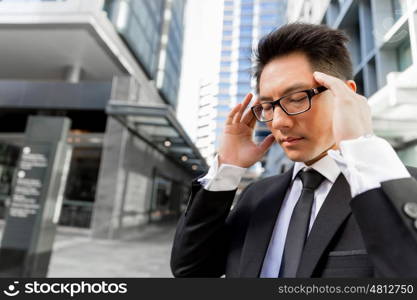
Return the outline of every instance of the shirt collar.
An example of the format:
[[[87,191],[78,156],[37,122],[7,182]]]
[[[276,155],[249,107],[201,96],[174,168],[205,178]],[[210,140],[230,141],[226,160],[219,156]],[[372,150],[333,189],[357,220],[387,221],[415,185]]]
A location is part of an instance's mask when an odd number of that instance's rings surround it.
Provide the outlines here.
[[[311,165],[309,166],[302,162],[295,162],[295,163],[292,176],[292,180],[295,180],[294,179],[300,170],[305,169],[305,170],[311,168],[315,170],[325,177],[328,180],[332,183],[334,183],[337,178],[341,172],[341,171],[334,159],[329,156],[330,155],[325,155],[325,156]]]

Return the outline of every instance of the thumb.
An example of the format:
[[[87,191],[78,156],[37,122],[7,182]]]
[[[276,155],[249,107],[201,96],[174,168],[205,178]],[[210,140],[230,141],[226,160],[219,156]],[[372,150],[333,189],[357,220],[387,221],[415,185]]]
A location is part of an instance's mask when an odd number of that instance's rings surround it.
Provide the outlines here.
[[[263,155],[269,148],[270,148],[275,141],[275,136],[274,138],[273,134],[270,134],[258,145],[259,149]]]

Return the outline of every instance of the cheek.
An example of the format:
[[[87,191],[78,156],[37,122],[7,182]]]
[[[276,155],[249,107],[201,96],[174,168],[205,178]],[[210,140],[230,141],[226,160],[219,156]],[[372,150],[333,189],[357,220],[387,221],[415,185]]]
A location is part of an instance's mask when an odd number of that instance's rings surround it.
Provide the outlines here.
[[[333,128],[332,115],[330,114],[326,114],[328,115],[324,115],[317,121],[316,125],[318,123],[316,135],[317,133],[317,138],[326,143],[331,140],[333,139]]]
[[[319,140],[323,141],[327,141],[333,138],[333,129],[332,131],[333,123],[333,119],[332,110],[330,106],[325,106],[323,107],[317,106],[316,109],[311,111],[312,112],[305,121],[306,127],[310,138],[317,141]]]

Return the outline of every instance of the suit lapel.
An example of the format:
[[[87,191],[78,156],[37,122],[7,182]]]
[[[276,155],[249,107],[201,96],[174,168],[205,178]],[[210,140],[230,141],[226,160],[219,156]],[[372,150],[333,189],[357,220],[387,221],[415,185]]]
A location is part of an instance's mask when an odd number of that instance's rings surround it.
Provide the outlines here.
[[[333,185],[318,214],[308,237],[302,256],[297,274],[297,277],[311,277],[316,266],[327,247],[339,228],[345,220],[351,213],[349,203],[351,199],[350,188],[344,176],[340,174]]]
[[[260,270],[268,247],[278,213],[292,177],[293,167],[290,170],[283,174],[276,177],[272,184],[264,191],[258,190],[261,199],[254,211],[248,227],[242,252],[240,267],[240,277],[259,277]]]

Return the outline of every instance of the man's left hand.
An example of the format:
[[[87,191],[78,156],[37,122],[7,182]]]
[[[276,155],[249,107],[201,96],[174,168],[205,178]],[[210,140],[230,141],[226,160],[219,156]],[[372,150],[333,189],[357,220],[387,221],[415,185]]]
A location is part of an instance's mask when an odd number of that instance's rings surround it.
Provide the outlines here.
[[[373,133],[372,124],[371,110],[366,98],[358,94],[353,90],[342,80],[333,76],[318,72],[314,72],[314,77],[317,82],[329,89],[329,91],[333,94],[335,103],[334,107],[333,122],[333,131],[336,143],[339,147],[341,141],[345,140],[354,139],[364,135]]]

